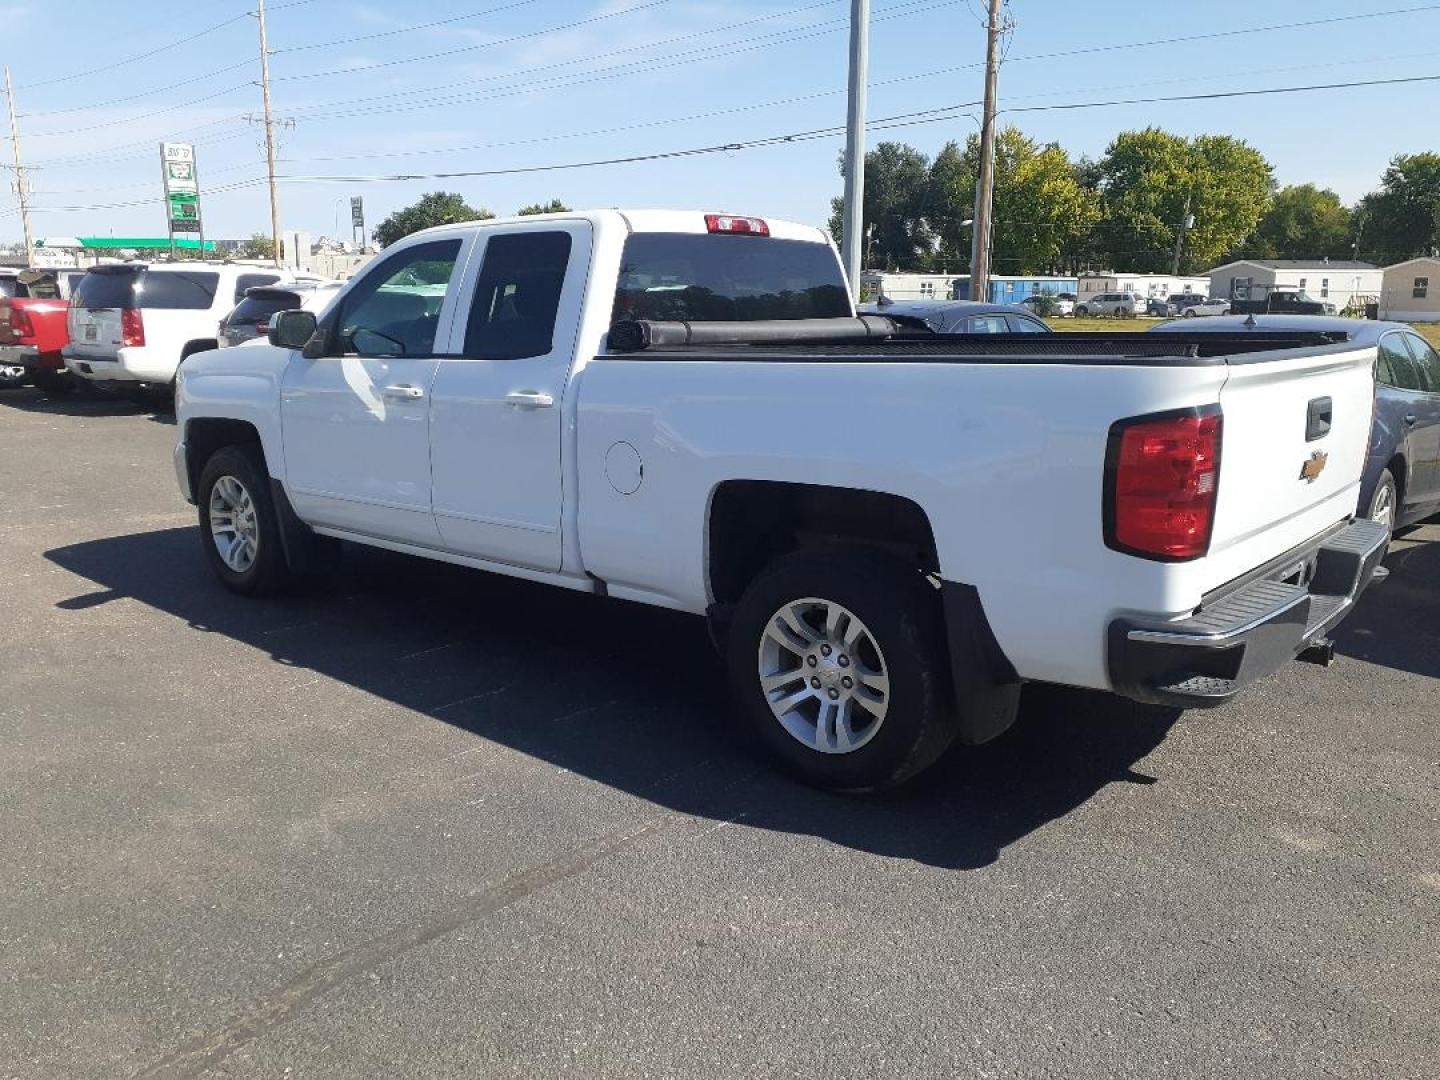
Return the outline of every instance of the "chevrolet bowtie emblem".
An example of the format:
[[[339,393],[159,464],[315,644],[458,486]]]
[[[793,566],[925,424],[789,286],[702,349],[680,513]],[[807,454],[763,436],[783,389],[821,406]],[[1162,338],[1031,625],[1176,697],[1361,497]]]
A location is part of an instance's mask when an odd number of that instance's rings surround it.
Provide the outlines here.
[[[1323,472],[1328,462],[1328,456],[1327,452],[1316,450],[1302,466],[1299,477],[1309,483],[1313,483]]]

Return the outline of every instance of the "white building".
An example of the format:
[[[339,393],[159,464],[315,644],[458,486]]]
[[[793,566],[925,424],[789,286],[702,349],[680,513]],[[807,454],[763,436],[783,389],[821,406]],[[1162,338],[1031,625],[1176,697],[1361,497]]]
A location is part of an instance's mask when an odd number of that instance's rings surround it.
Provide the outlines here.
[[[1440,322],[1440,257],[1425,256],[1412,259],[1384,268],[1379,313],[1380,319],[1413,322]]]
[[[877,299],[882,296],[892,300],[920,300],[947,299],[951,297],[951,288],[956,275],[892,271],[866,270],[861,272],[860,278],[863,295],[870,299]]]
[[[1334,306],[1337,313],[1349,307],[1378,302],[1382,291],[1384,272],[1373,264],[1361,261],[1331,260],[1257,260],[1236,260],[1208,271],[1209,296],[1230,299],[1262,299],[1274,289],[1303,291],[1312,298]]]
[[[1166,297],[1177,294],[1215,295],[1208,292],[1210,281],[1208,277],[1138,273],[1087,273],[1079,276],[1078,302],[1083,302],[1096,294],[1111,293],[1128,293],[1145,299]]]

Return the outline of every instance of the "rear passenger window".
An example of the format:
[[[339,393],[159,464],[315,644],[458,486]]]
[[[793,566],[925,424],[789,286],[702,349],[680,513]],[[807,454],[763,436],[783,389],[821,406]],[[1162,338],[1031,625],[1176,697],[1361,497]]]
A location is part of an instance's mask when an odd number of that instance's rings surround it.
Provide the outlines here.
[[[1379,344],[1377,367],[1377,378],[1395,388],[1407,390],[1418,390],[1422,389],[1414,362],[1400,339],[1402,335],[1393,332],[1382,337]]]
[[[503,360],[543,356],[552,351],[554,327],[571,248],[571,236],[567,231],[497,234],[488,239],[470,311],[464,345],[464,355],[469,358]]]
[[[1427,392],[1440,394],[1440,358],[1435,349],[1417,335],[1408,333],[1403,335],[1416,364],[1421,389]]]
[[[1014,323],[1014,331],[1020,333],[1049,333],[1049,328],[1045,325],[1032,319],[1021,317],[1012,317],[1011,321]]]
[[[1004,334],[1010,332],[1005,316],[1001,315],[973,316],[969,321],[969,333],[976,334]]]
[[[218,272],[170,271],[148,271],[141,276],[136,285],[135,291],[138,307],[148,309],[199,310],[209,309],[213,301],[219,284]]]
[[[249,288],[273,283],[280,280],[280,275],[267,273],[250,273],[237,276],[233,302],[238,303],[244,298],[246,292]]]

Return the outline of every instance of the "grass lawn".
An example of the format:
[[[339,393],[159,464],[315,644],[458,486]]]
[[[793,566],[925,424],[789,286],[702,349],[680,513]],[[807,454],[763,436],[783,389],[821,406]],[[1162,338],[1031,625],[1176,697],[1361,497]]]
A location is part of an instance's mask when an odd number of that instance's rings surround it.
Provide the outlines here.
[[[1052,329],[1061,332],[1143,332],[1165,320],[1157,319],[1077,318],[1076,317],[1045,319]],[[1440,323],[1413,324],[1416,331],[1438,349],[1440,349]]]
[[[1425,338],[1435,347],[1440,351],[1440,323],[1431,323],[1411,324],[1419,335]]]

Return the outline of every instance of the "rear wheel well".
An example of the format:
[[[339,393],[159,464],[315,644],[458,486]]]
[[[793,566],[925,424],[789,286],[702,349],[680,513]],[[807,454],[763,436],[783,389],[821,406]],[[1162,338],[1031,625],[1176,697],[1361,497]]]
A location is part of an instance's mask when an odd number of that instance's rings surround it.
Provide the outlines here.
[[[198,481],[207,460],[217,451],[225,446],[246,444],[254,446],[264,460],[263,446],[257,429],[248,422],[225,418],[197,418],[188,422],[185,434],[186,464],[189,475],[192,494],[198,499]]]
[[[923,509],[910,499],[889,493],[814,485],[763,481],[729,481],[717,487],[711,501],[708,532],[708,563],[711,594],[717,605],[735,604],[751,582],[768,565],[784,555],[804,547],[858,546],[887,552],[911,566],[929,572],[939,572],[938,558],[932,527]]]
[[[181,361],[197,352],[218,349],[218,339],[198,339],[189,342],[183,347],[180,356]]]

